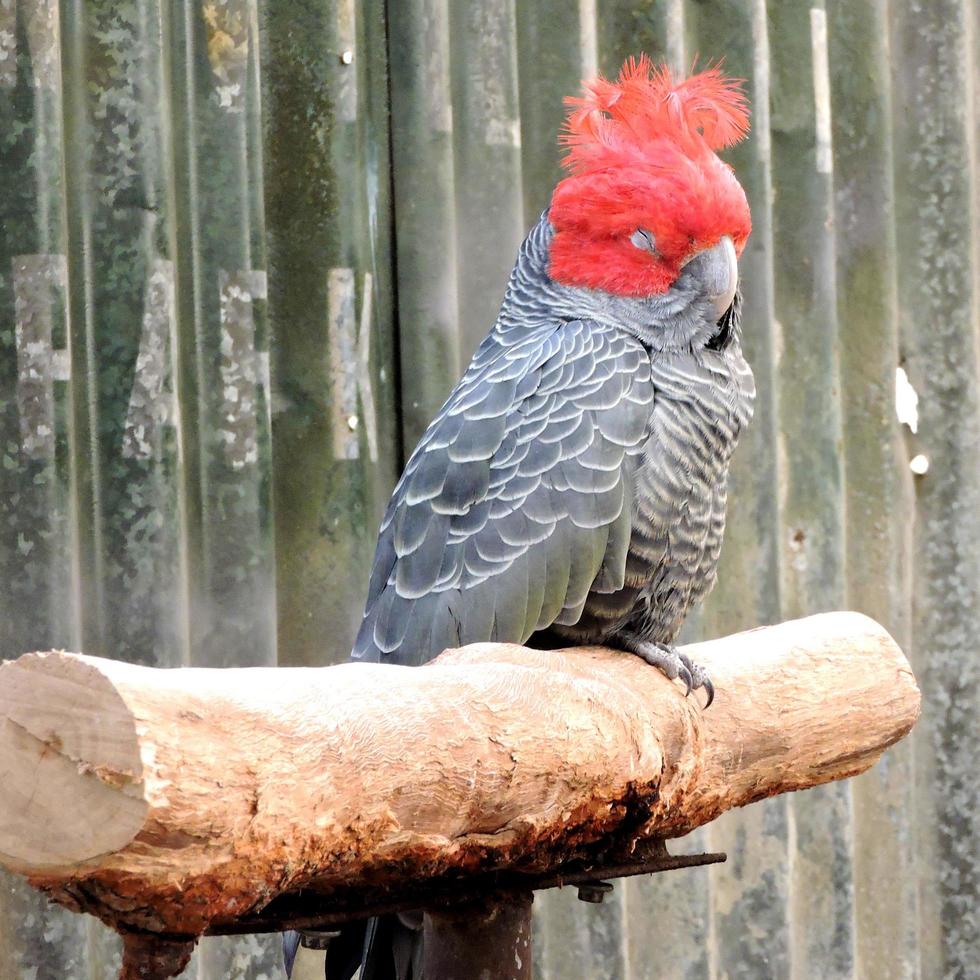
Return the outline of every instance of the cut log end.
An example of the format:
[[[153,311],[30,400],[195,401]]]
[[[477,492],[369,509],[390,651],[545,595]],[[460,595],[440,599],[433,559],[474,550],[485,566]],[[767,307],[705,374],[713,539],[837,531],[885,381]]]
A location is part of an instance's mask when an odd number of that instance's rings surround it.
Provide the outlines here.
[[[150,806],[143,796],[140,744],[132,714],[109,677],[95,663],[61,652],[29,654],[0,667],[0,779],[7,803],[0,811],[0,861],[11,867],[37,870],[74,864],[122,848],[133,839],[145,823]]]

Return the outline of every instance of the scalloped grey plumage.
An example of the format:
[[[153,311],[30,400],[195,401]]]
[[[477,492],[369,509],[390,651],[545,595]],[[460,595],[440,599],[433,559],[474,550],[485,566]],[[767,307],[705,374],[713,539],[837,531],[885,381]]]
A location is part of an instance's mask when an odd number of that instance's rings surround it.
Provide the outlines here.
[[[364,619],[351,656],[357,660],[421,664],[447,648],[478,641],[535,642],[542,639],[623,644],[631,640],[672,641],[690,605],[711,589],[723,533],[728,463],[740,429],[750,417],[754,385],[738,341],[738,303],[717,323],[695,273],[682,275],[665,297],[626,299],[558,285],[547,275],[547,246],[552,232],[546,213],[522,246],[498,320],[407,463],[382,522]]]

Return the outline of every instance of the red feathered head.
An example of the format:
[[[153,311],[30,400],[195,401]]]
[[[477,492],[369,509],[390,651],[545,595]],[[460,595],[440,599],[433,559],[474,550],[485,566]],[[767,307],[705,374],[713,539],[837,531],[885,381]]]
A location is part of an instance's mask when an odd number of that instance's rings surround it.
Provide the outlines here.
[[[752,228],[745,195],[731,168],[713,152],[742,140],[748,129],[748,108],[739,80],[726,78],[716,66],[676,82],[666,66],[654,68],[646,55],[626,62],[616,83],[600,77],[585,83],[585,96],[566,100],[571,107],[562,140],[569,150],[563,164],[570,173],[554,190],[549,216],[556,232],[551,244],[549,272],[557,281],[632,297],[664,293],[678,276],[681,266],[698,252],[730,236],[739,255]]]

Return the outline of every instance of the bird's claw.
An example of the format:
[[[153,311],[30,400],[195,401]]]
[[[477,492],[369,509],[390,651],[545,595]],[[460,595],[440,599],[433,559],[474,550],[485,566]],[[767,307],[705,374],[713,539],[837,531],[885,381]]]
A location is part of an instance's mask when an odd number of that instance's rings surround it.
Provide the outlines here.
[[[648,663],[658,668],[671,680],[679,678],[685,683],[685,696],[689,696],[692,690],[704,688],[707,696],[704,708],[710,707],[714,699],[715,689],[706,671],[693,661],[685,654],[666,644],[643,641],[633,641],[627,648]]]
[[[684,682],[686,686],[685,697],[689,696],[691,692],[693,684],[693,679],[691,671],[683,661],[683,657],[679,670],[678,675]]]
[[[705,674],[702,683],[702,685],[705,689],[707,696],[704,708],[709,708],[714,699],[715,693],[714,687],[709,677]]]

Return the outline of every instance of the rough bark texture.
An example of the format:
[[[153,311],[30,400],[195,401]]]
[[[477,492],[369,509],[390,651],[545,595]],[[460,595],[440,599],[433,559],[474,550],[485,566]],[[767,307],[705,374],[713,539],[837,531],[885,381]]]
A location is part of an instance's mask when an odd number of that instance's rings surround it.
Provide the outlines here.
[[[155,980],[177,976],[188,964],[194,949],[194,941],[164,938],[146,933],[125,933],[123,937],[123,961],[119,980]]]
[[[904,656],[882,627],[858,614],[834,612],[688,647],[688,654],[709,669],[719,693],[710,710],[634,656],[602,649],[545,652],[489,643],[449,652],[424,668],[360,665],[294,669],[160,670],[66,653],[29,654],[0,667],[0,860],[65,905],[92,913],[117,927],[185,937],[223,928],[281,894],[311,885],[317,896],[391,894],[422,879],[494,869],[544,870],[576,857],[627,853],[639,838],[679,836],[734,806],[861,772],[913,726],[919,711],[919,692]]]

